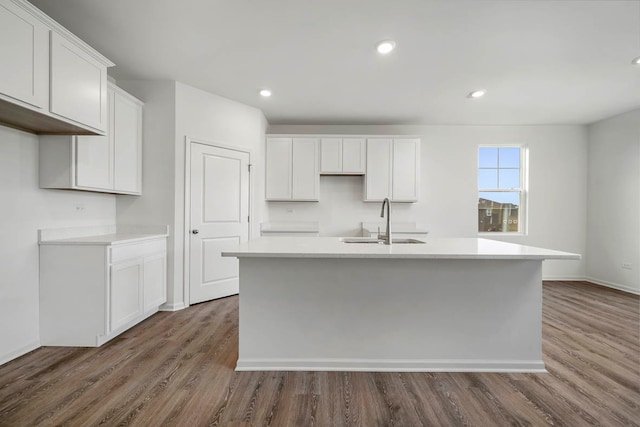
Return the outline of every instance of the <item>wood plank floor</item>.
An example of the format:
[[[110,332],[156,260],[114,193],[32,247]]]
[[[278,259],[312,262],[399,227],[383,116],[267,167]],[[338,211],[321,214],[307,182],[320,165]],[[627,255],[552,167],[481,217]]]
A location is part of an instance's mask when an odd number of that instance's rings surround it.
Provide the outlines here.
[[[238,341],[238,299],[233,297],[202,304],[174,313],[159,313],[98,349],[49,347],[39,349],[0,367],[0,426],[88,425],[195,426],[284,426],[367,426],[540,425],[573,426],[591,425],[616,426],[640,425],[640,299],[636,296],[581,282],[544,282],[543,347],[548,374],[423,373],[287,372],[234,372]]]

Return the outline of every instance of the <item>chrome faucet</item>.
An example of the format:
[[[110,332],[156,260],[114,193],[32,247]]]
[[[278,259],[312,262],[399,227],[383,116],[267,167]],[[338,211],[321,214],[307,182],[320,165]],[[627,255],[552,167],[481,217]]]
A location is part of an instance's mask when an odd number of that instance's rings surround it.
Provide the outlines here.
[[[390,225],[390,201],[387,197],[383,201],[381,212],[381,217],[384,218],[385,208],[385,204],[387,208],[386,223],[386,234],[383,236],[385,245],[391,245],[392,241],[392,235]]]

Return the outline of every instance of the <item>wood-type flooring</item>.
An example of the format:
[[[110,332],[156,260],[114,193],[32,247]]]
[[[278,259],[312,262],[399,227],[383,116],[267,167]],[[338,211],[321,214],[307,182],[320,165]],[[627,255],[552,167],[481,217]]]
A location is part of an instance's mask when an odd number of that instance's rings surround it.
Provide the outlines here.
[[[44,347],[0,366],[0,426],[91,426],[95,425],[184,426],[460,426],[468,425],[485,426],[527,425],[582,426],[587,425],[620,426],[640,425],[640,378],[639,297],[583,282],[545,282],[543,294],[543,350],[547,374],[302,372],[234,372],[238,342],[238,297],[232,297],[196,305],[182,311],[158,313],[100,348]]]

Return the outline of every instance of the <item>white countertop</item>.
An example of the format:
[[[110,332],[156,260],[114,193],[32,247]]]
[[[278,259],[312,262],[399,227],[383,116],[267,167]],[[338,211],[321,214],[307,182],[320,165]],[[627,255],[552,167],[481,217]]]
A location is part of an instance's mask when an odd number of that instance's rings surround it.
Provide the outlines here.
[[[276,233],[280,232],[299,233],[319,233],[319,222],[311,222],[295,221],[287,222],[282,221],[278,222],[261,223],[261,233]]]
[[[113,224],[108,226],[99,226],[77,227],[53,229],[45,229],[39,230],[39,245],[115,245],[126,244],[168,237],[168,226],[129,226],[115,227]]]
[[[401,223],[392,222],[391,227],[392,233],[405,234],[427,234],[430,232],[426,228],[412,222],[399,222]],[[373,233],[377,233],[379,227],[381,233],[386,233],[386,222],[382,221],[383,222],[362,222],[362,229],[364,233],[368,234]]]
[[[42,241],[41,240],[40,245],[114,245],[125,244],[167,237],[167,234],[136,234],[117,233],[113,234],[107,234],[103,235],[87,236],[71,238]]]
[[[344,243],[337,237],[263,237],[240,245],[232,250],[224,251],[222,255],[232,257],[293,258],[374,258],[421,259],[516,259],[536,260],[553,259],[580,260],[582,255],[479,238],[426,238],[424,244],[394,244],[390,246],[378,244]]]

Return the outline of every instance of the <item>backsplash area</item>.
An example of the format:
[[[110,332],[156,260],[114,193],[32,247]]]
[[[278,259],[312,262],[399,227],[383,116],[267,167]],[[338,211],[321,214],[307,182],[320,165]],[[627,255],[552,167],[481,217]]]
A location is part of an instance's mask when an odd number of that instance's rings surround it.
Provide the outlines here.
[[[361,232],[361,223],[381,221],[380,215],[381,203],[375,202],[363,202],[364,181],[362,176],[320,176],[320,202],[268,202],[268,209],[269,221],[316,221],[320,224],[320,236],[359,236]],[[392,218],[394,222],[412,222],[423,223],[419,217],[417,207],[418,203],[393,203],[392,208]]]

